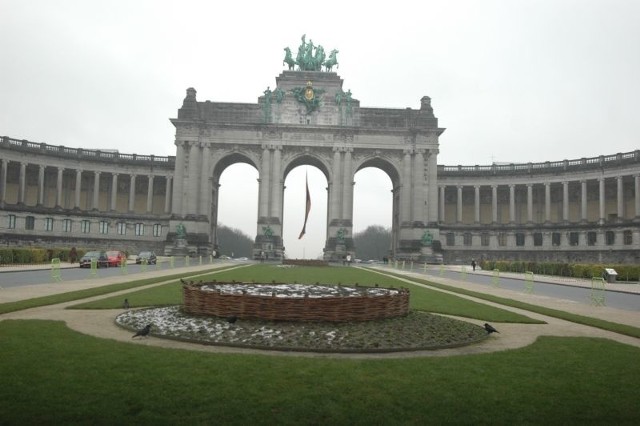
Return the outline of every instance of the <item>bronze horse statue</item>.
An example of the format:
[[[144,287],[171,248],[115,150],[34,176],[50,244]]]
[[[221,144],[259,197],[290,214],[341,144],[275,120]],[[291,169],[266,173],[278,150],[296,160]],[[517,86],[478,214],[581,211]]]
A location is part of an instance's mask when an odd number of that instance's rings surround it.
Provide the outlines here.
[[[333,49],[330,54],[328,59],[321,64],[325,66],[325,71],[329,72],[333,69],[331,68],[335,65],[339,69],[339,65],[337,60],[337,56],[336,56],[339,51],[335,49]]]
[[[294,59],[292,58],[292,54],[290,49],[289,47],[285,47],[284,49],[286,53],[284,58],[283,61],[283,66],[285,63],[289,66],[288,67],[289,70],[293,70],[296,63]]]

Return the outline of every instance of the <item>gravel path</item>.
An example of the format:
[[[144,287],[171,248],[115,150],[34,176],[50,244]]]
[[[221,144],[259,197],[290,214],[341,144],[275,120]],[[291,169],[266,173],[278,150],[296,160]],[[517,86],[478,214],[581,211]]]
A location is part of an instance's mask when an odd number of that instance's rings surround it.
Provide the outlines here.
[[[566,321],[457,294],[471,300],[522,314],[543,321],[548,324],[492,324],[500,331],[480,343],[458,348],[424,351],[378,354],[327,354],[254,350],[195,344],[152,337],[132,340],[130,332],[117,326],[113,320],[123,310],[70,310],[65,307],[83,302],[119,295],[125,296],[129,292],[164,284],[164,282],[147,286],[60,304],[24,310],[0,315],[0,320],[17,319],[38,319],[64,321],[71,329],[87,335],[140,345],[218,353],[239,353],[284,356],[296,356],[342,358],[361,358],[366,359],[464,355],[486,353],[519,348],[532,344],[540,336],[569,336],[605,338],[640,348],[640,339]],[[640,327],[640,313],[559,300],[497,288],[478,288],[472,290],[582,315]],[[89,282],[81,281],[66,284],[60,283],[49,286],[29,286],[0,290],[0,301],[5,302],[111,284],[122,281],[122,277],[93,280]],[[449,279],[428,277],[433,281],[451,286],[469,289],[469,283]],[[176,270],[160,270],[136,275],[137,279],[173,274]],[[210,269],[212,265],[180,268],[186,275]],[[402,272],[407,281],[429,288],[428,286],[412,282],[420,275],[393,269],[394,273]],[[462,320],[482,325],[485,321],[457,318]],[[385,268],[379,268],[379,273],[385,273]]]

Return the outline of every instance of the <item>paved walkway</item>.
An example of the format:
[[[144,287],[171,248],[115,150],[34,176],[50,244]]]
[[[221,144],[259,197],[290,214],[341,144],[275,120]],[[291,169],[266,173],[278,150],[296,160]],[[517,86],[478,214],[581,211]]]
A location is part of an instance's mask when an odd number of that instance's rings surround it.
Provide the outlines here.
[[[126,297],[127,293],[145,288],[161,285],[166,282],[76,301],[24,310],[0,315],[0,320],[17,319],[42,319],[63,321],[72,329],[85,334],[133,344],[221,353],[240,353],[282,356],[297,356],[347,358],[390,358],[468,355],[520,348],[532,344],[539,336],[572,336],[605,338],[640,348],[640,339],[627,336],[546,316],[515,308],[508,307],[468,296],[458,295],[478,302],[515,312],[546,322],[546,324],[517,324],[493,323],[499,332],[480,343],[459,348],[437,350],[383,354],[325,354],[252,350],[186,343],[152,337],[145,339],[132,340],[130,332],[115,325],[114,318],[123,310],[69,310],[65,307],[83,302],[119,295]],[[640,328],[640,313],[620,310],[602,306],[594,306],[503,289],[481,287],[472,290],[582,315],[634,326]],[[122,282],[124,277],[112,277],[52,284],[0,289],[0,303],[89,288]],[[235,265],[235,262],[222,262],[217,264],[147,271],[135,274],[135,279],[139,279],[170,275],[183,272],[186,277],[216,267]],[[413,272],[384,267],[375,267],[376,271],[383,274],[390,272],[404,274],[406,280],[415,284],[412,279],[421,278],[455,287],[469,289],[469,282],[437,277],[429,277]],[[459,318],[482,326],[484,321]]]

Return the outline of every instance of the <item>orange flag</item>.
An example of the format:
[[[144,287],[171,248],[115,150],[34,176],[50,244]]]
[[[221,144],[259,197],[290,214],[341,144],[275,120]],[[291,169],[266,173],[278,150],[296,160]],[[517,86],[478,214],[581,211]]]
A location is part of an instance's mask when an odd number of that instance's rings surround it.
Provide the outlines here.
[[[305,235],[308,216],[311,208],[311,202],[309,189],[308,184],[308,177],[307,175],[305,176],[306,180],[306,206],[305,217],[303,227],[301,232],[299,236],[299,240],[300,239]]]

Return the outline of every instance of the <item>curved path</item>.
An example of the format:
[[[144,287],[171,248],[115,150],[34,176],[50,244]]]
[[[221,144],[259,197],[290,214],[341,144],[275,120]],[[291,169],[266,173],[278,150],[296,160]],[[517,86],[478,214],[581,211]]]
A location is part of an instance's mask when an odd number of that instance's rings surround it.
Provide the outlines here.
[[[532,344],[539,336],[569,336],[605,338],[640,348],[640,339],[571,322],[454,293],[458,296],[525,315],[546,322],[546,324],[517,324],[499,323],[494,325],[500,332],[479,343],[463,347],[437,350],[376,354],[335,354],[255,350],[196,344],[152,337],[132,340],[132,333],[117,326],[114,319],[123,310],[78,310],[64,308],[80,303],[119,295],[125,297],[127,293],[164,284],[160,283],[70,302],[24,310],[0,315],[0,320],[17,319],[37,319],[63,321],[73,330],[92,336],[141,345],[219,353],[238,353],[283,356],[296,356],[342,358],[393,358],[464,355],[486,353],[519,348]],[[640,327],[640,313],[604,307],[598,307],[495,288],[485,289],[473,288],[473,290],[591,317],[601,318],[610,321]],[[32,286],[0,290],[0,302],[23,299],[111,284],[122,281],[121,277],[80,282]],[[411,278],[420,278],[419,274],[376,267],[376,272],[403,273],[406,281],[429,288],[429,286],[415,283]],[[432,281],[456,287],[469,289],[469,283],[443,278],[428,277]],[[135,275],[138,279],[174,274],[177,270],[160,270]],[[194,274],[211,269],[212,265],[180,268],[185,275]],[[482,326],[484,321],[459,318]],[[230,266],[226,263],[218,266]]]

